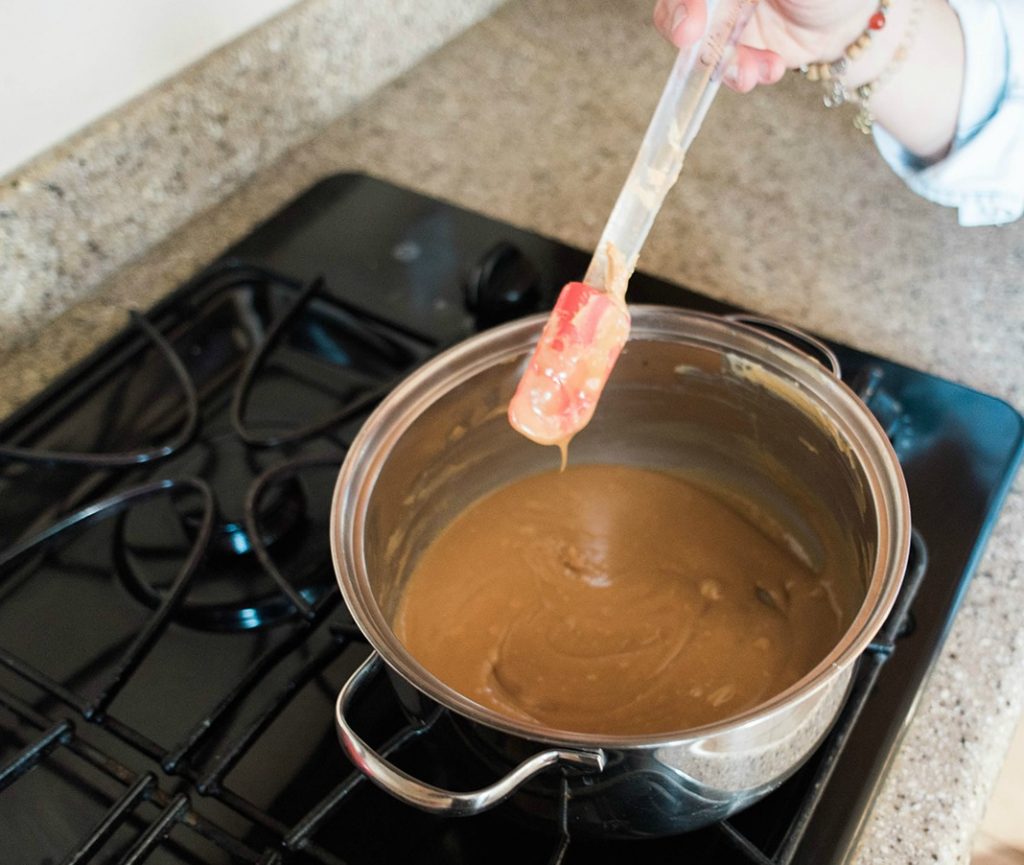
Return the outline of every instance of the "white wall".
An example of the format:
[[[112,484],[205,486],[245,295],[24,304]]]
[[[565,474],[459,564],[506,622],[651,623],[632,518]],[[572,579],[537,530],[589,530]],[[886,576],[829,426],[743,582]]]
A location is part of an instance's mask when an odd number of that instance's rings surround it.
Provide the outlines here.
[[[194,61],[276,13],[294,4],[298,0],[0,0],[0,176]]]

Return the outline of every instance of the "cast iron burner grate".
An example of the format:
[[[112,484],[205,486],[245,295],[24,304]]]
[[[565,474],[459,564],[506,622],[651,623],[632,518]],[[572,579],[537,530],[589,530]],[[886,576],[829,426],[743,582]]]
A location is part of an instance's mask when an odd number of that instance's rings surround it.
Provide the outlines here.
[[[279,836],[279,844],[258,852],[192,807],[190,794],[166,792],[154,771],[137,772],[78,736],[75,719],[66,717],[54,722],[5,689],[0,689],[0,704],[24,723],[38,730],[40,734],[0,769],[0,792],[62,749],[125,788],[75,850],[63,862],[91,862],[110,838],[136,818],[143,805],[153,806],[154,814],[118,862],[143,862],[160,844],[176,844],[171,831],[181,826],[240,862],[283,863],[287,853],[300,851],[314,862],[331,863],[343,862],[315,843],[318,830],[338,812],[365,777],[354,770],[294,826],[288,827],[221,784],[226,774],[255,737],[279,714],[295,692],[321,671],[331,653],[314,657],[266,705],[260,715],[219,756],[211,770],[201,774],[185,766],[189,754],[199,745],[204,730],[213,729],[246,690],[261,682],[265,672],[284,652],[293,651],[306,629],[319,623],[335,608],[337,599],[332,596],[309,608],[306,626],[280,648],[260,658],[245,678],[176,749],[161,749],[137,731],[111,718],[4,651],[0,655],[0,662],[73,712],[155,762],[168,775],[181,774],[194,785],[195,793],[218,801]],[[861,660],[848,700],[832,732],[808,766],[788,786],[798,786],[797,803],[780,837],[764,839],[743,829],[744,814],[687,837],[695,845],[720,844],[723,839],[740,857],[734,861],[774,865],[788,865],[792,858],[882,667],[908,629],[910,606],[926,570],[926,555],[920,538],[915,532],[906,582],[890,618]],[[406,744],[430,731],[429,725],[400,728],[380,749],[387,757],[396,758]],[[329,625],[337,653],[362,637],[353,625]],[[564,821],[550,861],[562,864],[570,847],[570,835]],[[120,503],[129,503],[144,492],[123,495]],[[0,573],[10,564],[11,556],[0,560]],[[772,796],[790,798],[786,788]]]
[[[892,616],[859,663],[850,697],[831,733],[809,763],[770,796],[722,824],[684,836],[641,842],[597,842],[521,823],[509,804],[473,818],[444,820],[407,808],[366,782],[344,758],[333,732],[333,698],[369,651],[336,592],[326,540],[331,486],[349,443],[369,410],[394,383],[435,352],[481,327],[551,304],[555,289],[585,268],[584,253],[368,178],[344,175],[320,183],[77,368],[0,426],[0,767],[0,811],[5,857],[24,862],[124,863],[607,862],[826,863],[844,860],[941,641],[1021,453],[1021,418],[999,401],[837,345],[845,371],[890,434],[907,476],[916,526],[908,575]],[[461,752],[443,712],[424,725],[410,724],[383,679],[368,689],[352,720],[364,737],[401,767],[439,785]],[[631,288],[635,299],[723,312],[716,302],[638,274]]]

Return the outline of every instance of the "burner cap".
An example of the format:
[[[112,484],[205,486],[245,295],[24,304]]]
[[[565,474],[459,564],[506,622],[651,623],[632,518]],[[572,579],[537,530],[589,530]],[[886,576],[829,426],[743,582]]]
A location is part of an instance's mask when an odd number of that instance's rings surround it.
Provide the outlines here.
[[[261,497],[256,522],[260,532],[260,540],[265,548],[271,548],[291,531],[303,520],[306,508],[306,502],[300,483],[293,478],[287,478],[277,485],[267,488]],[[208,553],[214,561],[223,556],[245,556],[253,553],[253,541],[250,537],[242,515],[227,517],[222,514],[219,507]],[[194,539],[199,530],[203,513],[197,509],[189,509],[181,511],[180,518],[184,528],[189,537]]]
[[[203,477],[213,489],[216,502],[215,526],[204,562],[174,617],[179,623],[205,630],[244,630],[267,626],[297,616],[303,603],[312,604],[333,585],[325,540],[325,514],[311,513],[310,502],[330,502],[327,489],[306,489],[316,478],[287,471],[291,463],[281,463],[278,452],[253,452],[230,433],[198,444],[171,466],[172,473]],[[194,543],[203,516],[197,503],[184,496],[178,502],[154,501],[129,509],[118,520],[113,553],[122,582],[134,597],[153,608],[161,602],[180,561]],[[278,462],[272,477],[260,482],[255,522],[260,537],[250,537],[245,511],[249,491],[264,471],[260,462]],[[268,570],[260,556],[271,556],[275,567]],[[287,580],[286,590],[278,580]]]

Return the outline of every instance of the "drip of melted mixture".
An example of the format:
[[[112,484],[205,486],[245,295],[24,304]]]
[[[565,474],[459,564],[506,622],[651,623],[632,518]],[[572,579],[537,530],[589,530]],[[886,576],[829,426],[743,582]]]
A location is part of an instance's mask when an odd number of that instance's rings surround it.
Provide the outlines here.
[[[620,735],[674,732],[733,716],[778,694],[814,667],[837,643],[852,618],[857,599],[826,575],[817,575],[789,551],[704,488],[669,473],[623,466],[584,465],[523,478],[484,497],[460,514],[424,552],[404,588],[394,620],[395,632],[412,655],[441,681],[476,702],[514,719],[533,721],[563,731]]]
[[[538,444],[560,446],[565,461],[567,445],[571,438],[588,424],[593,415],[602,392],[629,334],[630,316],[623,301],[602,290],[577,281],[566,285],[561,292],[509,405],[508,417],[513,428]]]

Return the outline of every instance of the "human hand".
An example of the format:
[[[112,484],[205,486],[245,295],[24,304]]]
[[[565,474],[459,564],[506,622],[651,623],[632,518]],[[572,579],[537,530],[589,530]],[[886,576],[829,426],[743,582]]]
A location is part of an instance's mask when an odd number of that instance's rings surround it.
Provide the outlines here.
[[[878,8],[876,0],[761,0],[744,32],[731,67],[724,76],[724,84],[739,92],[748,92],[759,84],[772,84],[781,79],[787,67],[794,68],[813,62],[831,61],[843,54],[844,50],[864,29],[870,17]],[[706,0],[657,0],[653,15],[655,25],[665,38],[678,47],[691,44],[702,36],[706,20]],[[871,75],[869,71],[864,73],[865,81]]]

